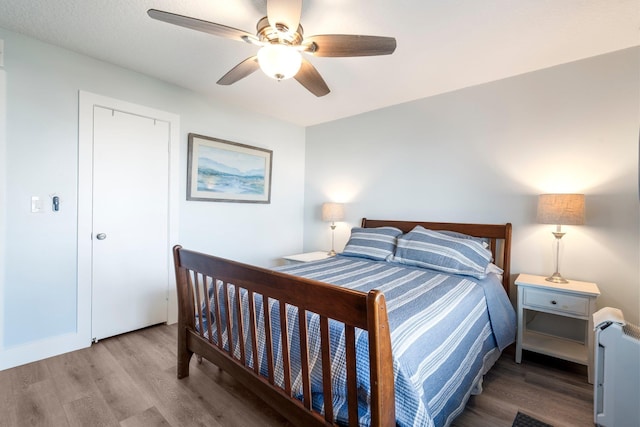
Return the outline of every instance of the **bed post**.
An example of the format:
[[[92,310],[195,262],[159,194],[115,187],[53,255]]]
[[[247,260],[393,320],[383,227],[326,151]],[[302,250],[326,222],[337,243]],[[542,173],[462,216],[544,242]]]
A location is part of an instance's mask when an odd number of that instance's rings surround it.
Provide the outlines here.
[[[395,402],[394,379],[390,332],[385,297],[380,291],[373,289],[367,295],[367,319],[369,335],[369,349],[371,394],[371,416],[372,426],[395,426]]]
[[[503,252],[503,285],[507,294],[507,295],[511,295],[510,288],[510,283],[511,279],[510,274],[511,249],[512,227],[512,223],[505,223],[505,231]]]
[[[177,356],[177,377],[180,379],[189,376],[189,365],[193,352],[188,349],[187,342],[187,329],[190,325],[193,330],[194,328],[193,321],[194,323],[193,315],[194,311],[192,290],[190,285],[189,274],[187,270],[181,265],[180,258],[180,251],[183,247],[177,244],[173,249],[177,291],[177,300],[179,308],[178,325]]]

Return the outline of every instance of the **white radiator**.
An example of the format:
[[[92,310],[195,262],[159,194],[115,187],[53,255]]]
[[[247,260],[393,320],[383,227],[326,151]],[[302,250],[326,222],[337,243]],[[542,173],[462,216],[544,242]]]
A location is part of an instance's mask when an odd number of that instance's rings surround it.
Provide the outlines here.
[[[595,329],[595,346],[594,421],[596,425],[606,427],[640,427],[640,327],[626,323],[620,310],[606,307],[593,314]]]

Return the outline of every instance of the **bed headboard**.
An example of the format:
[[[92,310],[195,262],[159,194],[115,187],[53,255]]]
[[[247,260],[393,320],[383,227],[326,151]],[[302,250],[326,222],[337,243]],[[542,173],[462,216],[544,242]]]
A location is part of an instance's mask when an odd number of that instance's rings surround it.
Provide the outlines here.
[[[493,255],[496,264],[500,266],[504,271],[502,282],[504,288],[508,296],[510,292],[510,260],[511,238],[512,228],[511,223],[501,224],[477,224],[410,221],[382,220],[374,220],[363,218],[361,224],[362,228],[372,228],[386,226],[390,226],[398,228],[406,233],[412,230],[415,226],[420,225],[427,229],[436,230],[449,230],[477,237],[489,238],[489,247]]]

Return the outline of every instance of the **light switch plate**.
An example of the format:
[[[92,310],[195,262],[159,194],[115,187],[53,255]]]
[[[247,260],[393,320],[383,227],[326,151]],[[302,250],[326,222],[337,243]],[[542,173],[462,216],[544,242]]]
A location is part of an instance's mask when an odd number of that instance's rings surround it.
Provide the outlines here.
[[[31,212],[34,213],[38,213],[42,211],[42,201],[40,197],[38,196],[32,196],[31,199]]]

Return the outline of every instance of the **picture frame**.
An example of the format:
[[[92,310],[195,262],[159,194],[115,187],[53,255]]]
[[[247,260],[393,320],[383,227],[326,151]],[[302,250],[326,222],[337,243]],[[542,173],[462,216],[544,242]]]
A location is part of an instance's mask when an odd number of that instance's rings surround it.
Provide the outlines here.
[[[270,203],[271,187],[272,158],[273,154],[271,150],[196,134],[188,133],[187,200],[202,201],[252,203]]]

